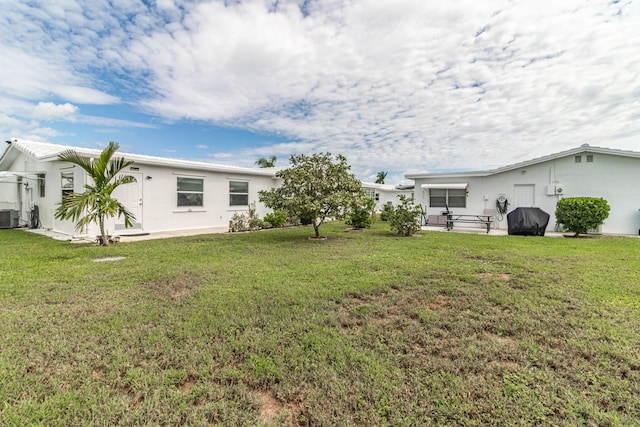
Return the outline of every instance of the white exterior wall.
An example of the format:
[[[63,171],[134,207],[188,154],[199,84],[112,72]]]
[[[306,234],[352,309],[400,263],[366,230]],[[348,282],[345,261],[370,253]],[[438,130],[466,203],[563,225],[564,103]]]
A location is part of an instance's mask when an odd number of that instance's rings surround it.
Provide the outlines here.
[[[533,204],[551,215],[547,230],[553,230],[555,226],[555,208],[560,197],[601,197],[608,201],[611,208],[609,216],[602,226],[602,233],[638,235],[640,227],[640,192],[635,188],[640,182],[640,159],[606,154],[593,153],[593,163],[586,163],[587,153],[581,153],[582,163],[576,163],[573,155],[543,162],[499,173],[480,176],[457,174],[434,178],[415,178],[416,202],[426,207],[429,215],[439,214],[442,208],[429,208],[428,203],[428,191],[421,188],[421,184],[465,182],[469,183],[467,190],[467,207],[451,209],[457,214],[483,214],[487,210],[495,210],[496,199],[500,193],[505,194],[509,202],[508,212],[517,208],[515,190],[517,185],[534,185],[534,200]],[[561,184],[565,190],[562,195],[547,195],[547,186]],[[503,219],[496,218],[495,228],[507,229],[506,213]]]
[[[382,211],[385,205],[390,203],[391,205],[396,206],[399,204],[399,196],[402,195],[409,198],[413,196],[414,190],[400,190],[391,185],[370,183],[363,182],[362,184],[364,192],[374,192],[378,197],[378,201],[375,200],[375,207],[376,211]]]
[[[140,186],[140,200],[137,220],[142,223],[142,228],[126,229],[116,227],[116,223],[124,223],[123,219],[108,218],[105,227],[110,234],[119,235],[135,233],[220,227],[228,227],[231,216],[237,212],[248,212],[248,206],[229,206],[229,181],[245,181],[249,183],[249,202],[256,202],[257,215],[261,218],[271,211],[258,201],[258,191],[268,190],[278,185],[279,181],[270,175],[253,174],[242,171],[223,172],[146,164],[135,162],[132,166],[122,172],[136,177]],[[78,166],[56,160],[50,161],[40,161],[15,149],[9,161],[9,172],[31,172],[22,178],[22,182],[29,182],[28,186],[16,184],[18,177],[13,176],[0,179],[0,209],[14,209],[20,211],[19,226],[29,226],[30,215],[34,205],[38,206],[41,225],[42,228],[77,237],[91,237],[99,234],[99,227],[93,223],[86,229],[78,231],[72,221],[62,221],[54,219],[54,213],[62,199],[62,171],[74,173],[74,192],[83,192],[85,184],[88,180],[86,173]],[[178,177],[203,178],[203,207],[177,207],[177,181]],[[37,173],[45,173],[45,197],[40,197],[37,177]],[[122,194],[124,187],[138,184],[128,184],[115,190],[114,197]]]
[[[245,181],[249,183],[249,203],[256,201],[257,214],[260,218],[271,211],[258,201],[258,191],[271,189],[275,186],[277,181],[271,177],[238,173],[204,171],[178,168],[173,169],[159,166],[134,163],[134,167],[139,171],[127,171],[141,180],[142,186],[142,192],[141,217],[137,219],[142,222],[142,229],[118,230],[117,234],[122,234],[140,232],[157,232],[162,231],[195,229],[213,227],[227,227],[232,215],[237,212],[248,212],[248,206],[229,206],[229,181]],[[177,177],[199,178],[203,180],[203,206],[177,206]],[[114,230],[116,219],[111,219],[109,230]]]
[[[379,191],[379,200],[376,204],[376,209],[382,210],[383,206],[390,203],[394,206],[398,206],[400,201],[399,196],[403,195],[408,198],[411,198],[412,194],[414,193],[413,190],[396,190],[392,191]]]
[[[7,171],[20,173],[29,172],[22,177],[20,185],[14,183],[18,181],[18,177],[5,178],[0,185],[0,209],[14,209],[19,211],[19,226],[29,225],[31,212],[35,204],[38,206],[41,224],[42,228],[54,229],[53,214],[56,204],[60,202],[61,186],[60,173],[55,164],[50,162],[42,163],[37,161],[30,157],[20,153]],[[37,177],[39,173],[45,173],[45,197],[40,197],[39,184]],[[68,227],[70,235],[74,227]]]

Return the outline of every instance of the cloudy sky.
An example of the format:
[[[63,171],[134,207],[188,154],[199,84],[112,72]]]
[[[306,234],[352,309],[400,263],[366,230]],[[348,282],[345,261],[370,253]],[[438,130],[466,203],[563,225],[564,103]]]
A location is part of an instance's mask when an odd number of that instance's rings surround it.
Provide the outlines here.
[[[323,152],[345,155],[359,179],[373,180],[377,171],[389,171],[387,183],[398,184],[406,172],[487,169],[587,144],[603,147],[640,150],[640,1],[625,0],[177,0],[0,0],[0,130],[5,140],[13,137],[90,147],[104,147],[110,139],[119,142],[124,152],[204,160],[249,167],[259,158],[276,154],[279,166],[286,166],[289,154]]]

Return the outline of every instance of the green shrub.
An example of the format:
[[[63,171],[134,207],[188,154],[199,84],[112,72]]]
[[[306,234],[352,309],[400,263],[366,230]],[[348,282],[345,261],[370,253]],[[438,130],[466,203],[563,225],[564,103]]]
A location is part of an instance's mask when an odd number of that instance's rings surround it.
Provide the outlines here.
[[[264,228],[264,221],[259,218],[257,214],[256,205],[255,201],[249,204],[247,213],[239,212],[234,213],[231,218],[229,224],[229,231],[231,232],[252,231]]]
[[[232,216],[229,222],[229,232],[235,232],[248,231],[250,228],[250,219],[248,214],[240,212],[235,212]]]
[[[581,233],[585,233],[590,229],[598,228],[609,215],[610,207],[607,201],[603,198],[585,197],[570,197],[561,199],[557,204],[555,214],[557,223],[562,223],[566,229],[575,233],[576,236]]]
[[[346,218],[345,223],[357,229],[366,228],[370,227],[372,223],[372,214],[374,206],[374,201],[370,198],[365,196],[361,201],[352,203]]]
[[[274,211],[276,212],[266,214],[264,217],[264,222],[270,226],[274,228],[278,228],[282,227],[286,224],[287,218],[286,214],[282,211]]]
[[[389,204],[385,204],[382,211],[380,215],[380,219],[383,221],[388,221],[390,216],[394,211],[394,210],[393,206]]]
[[[409,236],[420,230],[419,217],[421,213],[421,209],[420,206],[414,205],[413,200],[402,195],[400,197],[400,203],[394,210],[393,207],[389,219],[391,229],[396,231],[398,235]]]

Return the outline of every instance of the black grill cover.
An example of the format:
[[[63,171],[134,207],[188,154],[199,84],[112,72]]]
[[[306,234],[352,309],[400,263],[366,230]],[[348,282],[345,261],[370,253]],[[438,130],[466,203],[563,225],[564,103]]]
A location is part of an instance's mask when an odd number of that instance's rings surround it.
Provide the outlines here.
[[[507,215],[508,229],[508,235],[519,235],[544,236],[546,228],[549,222],[550,215],[539,208],[535,207],[526,208],[520,207],[514,210]]]

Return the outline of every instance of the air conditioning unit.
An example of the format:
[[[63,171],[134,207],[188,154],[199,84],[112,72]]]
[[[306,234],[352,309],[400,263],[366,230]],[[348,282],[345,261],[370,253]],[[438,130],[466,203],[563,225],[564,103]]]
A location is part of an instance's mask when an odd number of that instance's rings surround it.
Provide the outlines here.
[[[16,228],[18,227],[19,219],[18,210],[0,210],[0,229]]]
[[[597,227],[592,229],[588,229],[587,232],[587,234],[594,235],[601,235],[602,233],[602,224],[601,224]]]
[[[555,194],[556,194],[560,195],[565,193],[565,189],[564,185],[558,184],[556,184],[555,189]]]

